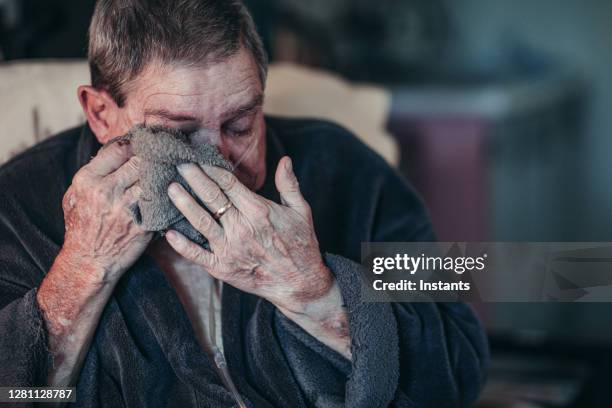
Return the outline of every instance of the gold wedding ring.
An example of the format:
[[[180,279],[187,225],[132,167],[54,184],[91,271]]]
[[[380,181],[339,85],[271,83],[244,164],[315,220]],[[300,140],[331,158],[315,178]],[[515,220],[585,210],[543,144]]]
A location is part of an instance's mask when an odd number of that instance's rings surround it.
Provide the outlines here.
[[[215,220],[219,220],[233,205],[230,200],[228,203],[224,206],[220,208],[220,209],[213,213],[213,217]]]

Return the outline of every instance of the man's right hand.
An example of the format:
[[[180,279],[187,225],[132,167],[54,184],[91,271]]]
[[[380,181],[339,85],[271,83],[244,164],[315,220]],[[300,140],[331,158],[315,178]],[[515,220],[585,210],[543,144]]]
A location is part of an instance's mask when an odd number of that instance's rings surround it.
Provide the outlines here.
[[[115,142],[101,149],[99,154],[77,172],[63,199],[63,206],[66,230],[62,252],[62,257],[71,263],[86,264],[96,268],[86,268],[95,275],[102,274],[102,276],[90,276],[94,281],[114,283],[141,255],[151,240],[152,234],[143,230],[135,224],[129,209],[136,203],[141,192],[137,184],[139,158],[132,155],[130,144],[126,142]]]
[[[48,386],[67,386],[75,383],[104,308],[122,274],[139,258],[146,248],[153,234],[145,231],[135,224],[129,209],[138,199],[140,193],[138,185],[138,159],[133,157],[129,144],[114,143],[102,149],[92,161],[78,171],[63,199],[63,205],[66,230],[63,247],[37,290],[37,301],[43,313],[48,334],[48,346],[54,361],[48,375]]]

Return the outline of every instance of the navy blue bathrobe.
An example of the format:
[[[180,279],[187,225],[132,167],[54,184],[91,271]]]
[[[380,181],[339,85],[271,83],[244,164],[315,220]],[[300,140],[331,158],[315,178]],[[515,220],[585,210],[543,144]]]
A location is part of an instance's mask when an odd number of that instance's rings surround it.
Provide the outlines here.
[[[245,402],[251,407],[463,407],[472,405],[483,385],[488,352],[484,333],[470,308],[460,303],[359,303],[359,265],[361,241],[427,241],[435,239],[422,203],[404,179],[382,159],[345,130],[328,122],[267,118],[267,181],[259,193],[279,203],[272,178],[279,159],[285,154],[291,156],[302,193],[311,205],[317,235],[325,262],[337,278],[349,315],[352,362],[328,348],[281,314],[269,302],[226,285],[222,297],[222,326],[223,342],[230,374]],[[203,349],[199,346],[184,308],[159,267],[145,254],[123,275],[104,311],[76,385],[77,405],[88,407],[228,407],[236,405]],[[47,347],[47,332],[35,297],[36,291],[63,244],[64,225],[61,201],[76,171],[90,160],[100,147],[88,126],[70,130],[44,141],[11,160],[0,169],[0,386],[43,386],[52,360]]]

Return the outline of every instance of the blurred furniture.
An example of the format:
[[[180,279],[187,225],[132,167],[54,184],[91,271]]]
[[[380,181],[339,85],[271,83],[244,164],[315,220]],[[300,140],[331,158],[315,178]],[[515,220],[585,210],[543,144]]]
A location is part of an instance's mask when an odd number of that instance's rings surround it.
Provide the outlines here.
[[[585,87],[579,77],[564,72],[540,75],[463,81],[454,78],[416,86],[391,86],[393,97],[389,128],[399,141],[401,152],[400,170],[407,174],[426,202],[438,239],[442,241],[571,241],[575,228],[578,197],[573,192],[579,180],[580,150],[585,102]],[[579,348],[576,340],[569,338],[568,328],[573,322],[581,335],[590,328],[584,323],[588,314],[576,311],[577,305],[489,303],[474,305],[489,334],[499,334],[507,343],[502,345],[495,342],[487,384],[477,408],[500,407],[523,408],[610,406],[609,402],[602,398],[601,372],[592,356],[579,355],[569,356]],[[586,336],[604,338],[603,333],[594,334],[606,317],[599,315],[598,326],[591,327]],[[549,342],[566,340],[562,347],[553,350]]]
[[[393,97],[389,128],[401,145],[402,168],[425,198],[439,241],[560,241],[572,236],[573,228],[571,215],[575,213],[575,204],[567,193],[567,186],[576,183],[579,155],[577,151],[583,126],[582,113],[584,88],[582,82],[571,74],[561,73],[493,81],[440,82],[429,85],[392,87]]]
[[[393,165],[399,164],[399,153],[396,140],[385,129],[389,114],[391,99],[389,91],[377,86],[347,82],[337,75],[328,72],[286,63],[281,63],[270,66],[266,89],[265,112],[271,114],[292,117],[305,116],[332,120],[349,129],[371,148]]]
[[[0,65],[0,122],[2,126],[2,136],[0,140],[0,163],[25,148],[57,132],[84,122],[84,117],[77,99],[76,90],[79,85],[89,83],[89,70],[84,60],[63,61],[35,61],[11,62]],[[399,163],[398,152],[395,140],[385,131],[385,124],[389,113],[390,93],[379,87],[349,83],[327,72],[285,64],[270,66],[264,108],[266,113],[284,116],[321,118],[337,122],[351,130],[363,141],[393,165]]]

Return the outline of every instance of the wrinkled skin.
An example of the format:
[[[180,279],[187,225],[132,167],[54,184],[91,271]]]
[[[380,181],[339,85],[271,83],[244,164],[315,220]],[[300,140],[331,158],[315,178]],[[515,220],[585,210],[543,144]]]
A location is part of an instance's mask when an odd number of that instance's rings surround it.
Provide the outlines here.
[[[126,209],[137,200],[141,192],[137,184],[139,158],[132,155],[128,145],[115,143],[102,150],[95,159],[78,171],[64,197],[62,205],[64,211],[66,231],[63,248],[89,262],[100,267],[104,272],[104,276],[90,276],[94,279],[115,280],[138,259],[151,240],[152,234],[143,231],[133,222],[131,214]]]
[[[192,143],[213,143],[235,167],[234,175],[218,168],[184,165],[178,169],[208,209],[214,213],[229,203],[231,207],[217,222],[178,185],[171,185],[169,195],[179,210],[210,241],[211,251],[204,250],[175,231],[166,233],[167,241],[157,241],[150,247],[151,235],[134,224],[127,209],[138,200],[139,190],[136,181],[138,160],[132,156],[129,144],[113,144],[103,150],[77,173],[63,201],[66,228],[64,245],[38,291],[37,298],[47,322],[50,346],[55,358],[55,368],[48,378],[51,384],[62,385],[74,382],[102,310],[120,276],[148,249],[163,258],[158,264],[174,269],[199,267],[217,278],[242,290],[269,300],[283,313],[323,343],[350,358],[347,318],[337,284],[322,259],[314,230],[310,207],[301,194],[288,157],[282,158],[276,170],[275,183],[282,199],[282,204],[273,203],[255,193],[263,184],[266,177],[265,126],[262,109],[263,87],[251,55],[243,49],[227,60],[203,67],[151,63],[125,89],[126,101],[124,106],[118,106],[106,91],[84,86],[79,87],[78,95],[89,124],[101,144],[124,134],[136,124],[161,125],[176,128],[190,135]],[[67,289],[76,295],[67,298],[63,295]]]
[[[185,257],[201,265],[216,277],[242,290],[256,294],[289,311],[301,312],[305,303],[325,295],[332,284],[331,276],[321,259],[317,239],[315,235],[310,207],[301,195],[297,181],[291,169],[291,161],[286,157],[277,171],[276,178],[284,205],[279,205],[252,192],[228,171],[205,165],[203,171],[196,165],[179,165],[179,171],[205,205],[214,212],[231,202],[232,206],[220,219],[220,226],[177,182],[170,186],[170,196],[176,206],[199,231],[209,239],[212,251],[208,251],[190,242],[176,231],[167,233],[167,239],[176,251]]]

